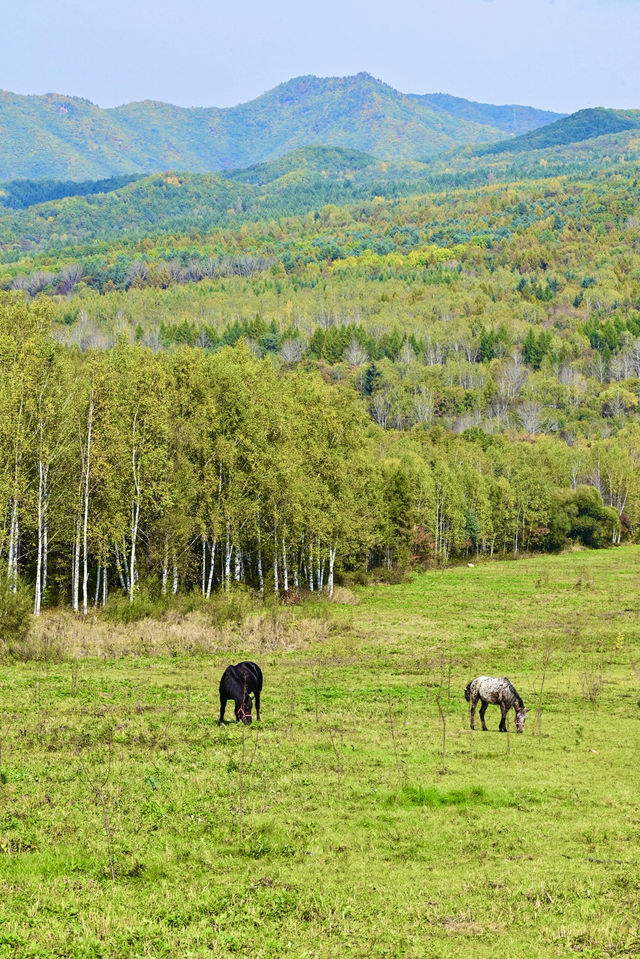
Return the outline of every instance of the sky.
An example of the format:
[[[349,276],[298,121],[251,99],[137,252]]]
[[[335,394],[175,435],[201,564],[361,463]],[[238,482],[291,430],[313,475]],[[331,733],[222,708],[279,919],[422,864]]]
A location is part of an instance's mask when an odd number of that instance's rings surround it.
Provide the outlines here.
[[[135,100],[156,99],[184,106],[230,106],[250,99],[292,77],[307,74],[343,76],[365,71],[406,93],[442,92],[490,103],[519,103],[568,113],[587,106],[640,108],[640,0],[331,0],[313,4],[298,0],[179,0],[8,0],[3,6],[3,50],[0,65],[0,88],[18,93],[61,93],[85,97],[104,108]]]

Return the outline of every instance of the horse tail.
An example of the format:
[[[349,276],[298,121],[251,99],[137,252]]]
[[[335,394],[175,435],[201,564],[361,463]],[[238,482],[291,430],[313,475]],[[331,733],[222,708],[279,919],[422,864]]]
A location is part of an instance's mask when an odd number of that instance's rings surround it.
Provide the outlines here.
[[[464,693],[466,701],[469,702],[470,700],[470,696],[471,682],[470,682],[465,689]]]

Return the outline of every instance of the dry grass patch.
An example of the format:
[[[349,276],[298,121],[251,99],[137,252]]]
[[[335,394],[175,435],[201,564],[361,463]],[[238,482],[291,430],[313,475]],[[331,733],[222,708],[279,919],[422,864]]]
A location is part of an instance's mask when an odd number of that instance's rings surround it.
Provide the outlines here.
[[[128,656],[172,656],[190,654],[205,654],[242,649],[248,652],[297,650],[327,640],[328,624],[326,620],[301,616],[288,609],[277,608],[249,615],[242,623],[230,622],[220,626],[213,626],[205,611],[185,613],[170,610],[161,620],[145,619],[132,623],[113,623],[95,614],[83,618],[64,610],[50,611],[35,621],[28,637],[21,646],[19,659],[57,661],[87,658],[115,659]]]
[[[334,590],[332,601],[333,603],[343,605],[359,605],[360,601],[358,597],[349,589],[347,587],[337,586]]]

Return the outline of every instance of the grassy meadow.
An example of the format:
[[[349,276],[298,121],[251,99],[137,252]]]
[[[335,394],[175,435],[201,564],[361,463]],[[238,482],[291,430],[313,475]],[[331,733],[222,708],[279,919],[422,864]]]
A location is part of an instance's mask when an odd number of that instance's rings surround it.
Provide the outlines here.
[[[338,589],[338,601],[270,611],[257,625],[214,632],[202,612],[171,622],[118,625],[50,616],[38,626],[49,659],[3,665],[0,720],[0,956],[77,957],[354,957],[625,956],[640,953],[640,879],[638,777],[640,751],[640,547],[464,566],[416,575],[406,584]],[[488,732],[470,732],[464,685],[479,673],[509,675],[530,710],[523,736],[498,734],[498,708],[487,710]],[[219,677],[226,663],[256,658],[265,674],[261,725],[217,727]]]

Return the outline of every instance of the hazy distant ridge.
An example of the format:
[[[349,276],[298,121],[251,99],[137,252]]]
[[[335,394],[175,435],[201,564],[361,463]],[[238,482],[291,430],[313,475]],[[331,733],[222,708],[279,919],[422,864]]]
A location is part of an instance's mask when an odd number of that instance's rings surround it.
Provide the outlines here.
[[[328,145],[364,151],[382,159],[424,159],[469,143],[500,141],[506,136],[528,132],[558,119],[560,115],[528,107],[486,105],[440,94],[420,96],[403,94],[366,74],[343,78],[300,77],[284,83],[252,101],[232,108],[183,108],[149,100],[104,110],[86,100],[59,95],[23,96],[0,91],[0,179],[31,178],[85,179],[175,169],[203,172],[242,167],[276,158],[290,151],[307,145]]]
[[[547,125],[542,129],[537,129],[512,139],[483,148],[480,152],[489,154],[510,153],[520,153],[581,142],[612,134],[621,133],[640,128],[640,110],[620,110],[601,108],[589,108],[577,112]]]

